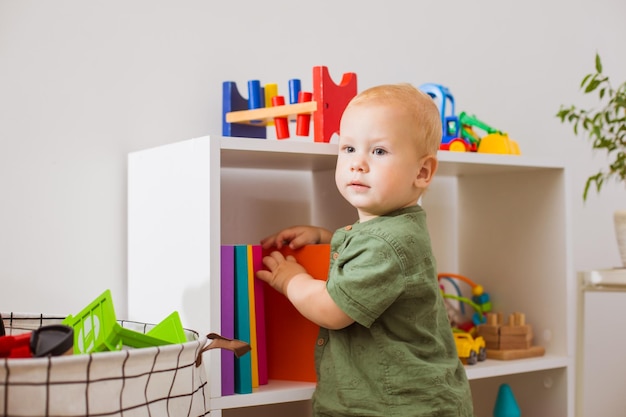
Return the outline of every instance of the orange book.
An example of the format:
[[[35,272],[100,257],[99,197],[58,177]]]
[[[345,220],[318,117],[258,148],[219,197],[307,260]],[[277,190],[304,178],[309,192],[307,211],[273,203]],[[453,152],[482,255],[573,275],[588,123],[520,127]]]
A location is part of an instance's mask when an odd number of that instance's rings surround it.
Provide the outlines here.
[[[314,362],[314,352],[319,330],[318,326],[302,316],[286,297],[268,286],[264,289],[266,328],[268,379],[312,382],[316,382],[316,378]],[[295,251],[285,247],[280,250],[285,256],[292,255],[315,279],[326,280],[329,268],[330,244],[306,245]],[[275,249],[263,251],[265,256]]]

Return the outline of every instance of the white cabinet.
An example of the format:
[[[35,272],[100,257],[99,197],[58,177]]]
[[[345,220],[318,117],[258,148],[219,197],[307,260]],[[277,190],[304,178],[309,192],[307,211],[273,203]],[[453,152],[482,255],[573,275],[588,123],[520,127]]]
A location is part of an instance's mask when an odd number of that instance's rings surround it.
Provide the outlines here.
[[[357,213],[341,198],[334,185],[334,170],[337,148],[336,144],[239,138],[203,137],[134,153],[129,155],[128,214],[128,282],[129,318],[158,322],[173,310],[180,311],[184,326],[204,332],[220,330],[219,244],[254,243],[282,227],[294,224],[316,224],[332,229],[354,222]],[[439,152],[440,164],[436,179],[423,199],[440,271],[461,273],[480,283],[491,295],[495,310],[505,312],[523,311],[534,329],[535,343],[546,347],[545,357],[508,361],[489,360],[466,368],[471,382],[477,416],[491,416],[499,384],[510,384],[524,415],[573,416],[573,366],[575,284],[571,278],[568,218],[566,206],[566,169],[561,163],[518,156]],[[273,381],[252,394],[220,397],[219,352],[206,353],[210,382],[212,415],[244,407],[305,400],[311,397],[313,384]]]
[[[626,344],[626,334],[622,331],[626,309],[626,268],[585,271],[579,273],[578,304],[578,323],[576,413],[576,417],[613,416],[624,415],[625,400],[623,391],[626,384],[626,356],[623,349]]]

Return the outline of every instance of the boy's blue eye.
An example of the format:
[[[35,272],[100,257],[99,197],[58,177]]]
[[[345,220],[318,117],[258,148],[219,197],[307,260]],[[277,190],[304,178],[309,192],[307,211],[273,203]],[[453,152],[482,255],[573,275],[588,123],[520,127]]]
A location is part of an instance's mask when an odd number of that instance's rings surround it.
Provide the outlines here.
[[[346,146],[344,150],[345,150],[346,153],[350,153],[354,152],[354,147],[350,146]]]
[[[376,155],[384,155],[388,152],[386,150],[379,148],[377,148],[372,152]]]

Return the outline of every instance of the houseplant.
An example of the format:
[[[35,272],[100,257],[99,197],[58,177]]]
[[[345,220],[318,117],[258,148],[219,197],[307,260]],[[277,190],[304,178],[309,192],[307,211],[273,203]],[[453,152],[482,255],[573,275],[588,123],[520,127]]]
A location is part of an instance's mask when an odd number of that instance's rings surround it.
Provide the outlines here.
[[[576,135],[582,134],[590,141],[593,150],[604,150],[607,154],[608,166],[588,178],[583,192],[583,201],[587,200],[589,189],[593,186],[598,194],[601,190],[603,185],[611,179],[626,184],[626,80],[614,88],[608,76],[604,74],[600,56],[596,52],[595,61],[595,72],[588,74],[583,78],[580,87],[584,94],[596,94],[599,101],[599,107],[591,109],[583,109],[573,105],[567,107],[562,105],[557,115],[561,122],[571,124]],[[616,211],[614,215],[616,235],[620,253],[624,265],[626,268],[626,211]]]
[[[583,78],[580,87],[585,94],[597,93],[601,107],[593,109],[583,109],[573,105],[567,107],[562,105],[557,115],[563,123],[567,122],[573,125],[575,135],[582,133],[590,140],[594,150],[605,150],[609,159],[608,167],[591,176],[587,180],[583,194],[583,200],[586,201],[590,187],[594,185],[598,194],[604,183],[611,179],[626,183],[626,81],[614,88],[611,83],[609,77],[604,74],[600,56],[596,53],[595,62],[595,73],[588,74]]]

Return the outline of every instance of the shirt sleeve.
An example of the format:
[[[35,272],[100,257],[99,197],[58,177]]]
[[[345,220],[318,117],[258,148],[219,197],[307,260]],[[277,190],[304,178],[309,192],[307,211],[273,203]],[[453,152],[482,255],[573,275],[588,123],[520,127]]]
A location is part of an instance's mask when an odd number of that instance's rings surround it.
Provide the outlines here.
[[[379,236],[365,234],[356,236],[341,250],[331,268],[327,288],[331,297],[344,312],[359,324],[368,327],[403,293],[406,283],[402,259],[392,244]]]

